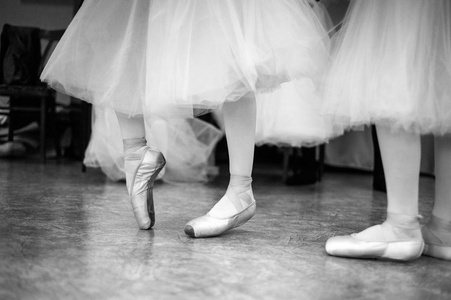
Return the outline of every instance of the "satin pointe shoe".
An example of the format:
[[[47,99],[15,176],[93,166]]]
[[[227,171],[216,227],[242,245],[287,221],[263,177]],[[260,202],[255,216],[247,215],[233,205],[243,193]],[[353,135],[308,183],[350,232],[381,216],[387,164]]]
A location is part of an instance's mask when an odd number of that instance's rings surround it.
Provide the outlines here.
[[[217,236],[222,234],[229,230],[240,226],[244,224],[254,216],[256,209],[256,205],[255,201],[242,211],[234,215],[229,218],[224,218],[222,219],[210,216],[208,213],[205,215],[192,220],[186,224],[185,228],[185,232],[188,236],[197,238],[201,238]]]
[[[423,254],[424,255],[446,260],[451,260],[451,222],[434,216],[432,216],[431,220],[426,226],[422,227],[422,232],[425,243],[425,248]]]
[[[418,221],[414,222],[401,218],[401,221],[399,216],[415,218],[411,216],[399,215],[395,217],[389,215],[387,219],[383,224],[371,227],[360,233],[343,236],[337,236],[328,239],[325,247],[328,254],[333,256],[359,258],[365,258],[386,259],[404,261],[408,261],[418,258],[423,252],[424,245]]]
[[[201,238],[217,236],[222,234],[232,229],[240,226],[244,224],[254,216],[256,209],[256,202],[253,196],[252,189],[249,181],[249,186],[245,187],[233,187],[230,184],[225,195],[206,215],[193,219],[187,223],[184,230],[187,235],[194,238]],[[228,214],[223,212],[222,206],[223,208],[224,203],[223,201],[227,202],[226,205],[232,205],[234,213]]]
[[[146,146],[143,151],[136,152],[131,154],[126,157],[126,174],[127,172],[127,162],[132,168],[135,167],[131,173],[132,176],[130,181],[127,180],[127,184],[130,200],[136,220],[140,229],[151,229],[155,222],[155,217],[153,193],[153,189],[154,183],[159,173],[164,167],[166,163],[164,156],[160,152],[153,150]]]

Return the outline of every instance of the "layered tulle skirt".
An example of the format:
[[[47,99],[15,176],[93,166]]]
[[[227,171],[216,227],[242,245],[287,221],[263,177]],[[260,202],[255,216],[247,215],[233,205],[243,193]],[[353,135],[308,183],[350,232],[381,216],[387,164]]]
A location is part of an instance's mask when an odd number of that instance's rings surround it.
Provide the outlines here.
[[[350,127],[373,123],[420,133],[451,134],[451,2],[446,0],[357,0],[351,2],[343,27],[336,37],[331,64],[326,74],[323,87],[324,103],[324,113],[333,116],[335,124]]]
[[[257,95],[257,107],[256,142],[257,145],[267,144],[280,146],[308,147],[317,145],[328,141],[328,140],[341,134],[344,130],[339,126],[335,126],[330,116],[323,115],[321,112],[321,105],[322,101],[319,94],[319,83],[307,77],[303,77],[292,81],[281,84],[281,87],[270,93],[264,93]],[[323,27],[330,36],[334,33],[333,23],[324,5],[316,2],[313,6],[313,11]]]
[[[327,34],[306,0],[140,0],[87,0],[74,19],[44,69],[41,78],[57,89],[102,107],[109,107],[128,116],[141,115],[177,116],[188,117],[213,109],[219,108],[227,101],[236,101],[249,92],[259,93],[276,90],[282,83],[300,79],[306,80],[315,85],[320,77],[328,58],[328,47]]]
[[[214,150],[217,143],[224,134],[221,130],[206,122],[197,118],[191,119],[146,119],[145,124],[147,141],[149,146],[164,153],[167,163],[164,169],[160,174],[162,180],[173,183],[188,182],[205,182],[214,177],[218,171],[214,165]],[[124,158],[122,140],[118,121],[114,111],[107,109],[102,109],[96,106],[93,111],[93,119],[91,139],[85,154],[84,164],[89,167],[100,168],[112,181],[125,180]]]
[[[316,146],[326,142],[330,139],[339,135],[343,132],[342,128],[334,125],[330,117],[326,116],[321,113],[321,101],[317,89],[310,80],[300,79],[291,82],[283,83],[280,88],[270,93],[261,94],[257,96],[256,144],[261,145],[266,144],[280,146],[307,147]]]

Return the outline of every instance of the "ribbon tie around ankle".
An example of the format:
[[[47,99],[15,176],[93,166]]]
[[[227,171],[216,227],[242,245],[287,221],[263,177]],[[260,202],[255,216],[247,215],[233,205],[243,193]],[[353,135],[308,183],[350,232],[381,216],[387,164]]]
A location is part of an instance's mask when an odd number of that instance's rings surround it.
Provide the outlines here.
[[[392,213],[387,213],[387,222],[391,224],[392,226],[400,228],[409,230],[420,229],[420,227],[419,220],[423,217],[420,215],[415,216],[402,214]]]

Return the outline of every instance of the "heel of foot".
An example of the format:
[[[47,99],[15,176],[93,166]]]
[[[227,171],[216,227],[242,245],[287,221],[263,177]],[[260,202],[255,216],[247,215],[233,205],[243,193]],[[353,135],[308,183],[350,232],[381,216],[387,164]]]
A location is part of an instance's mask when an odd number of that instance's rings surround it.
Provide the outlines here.
[[[393,242],[388,244],[384,254],[381,256],[384,258],[396,260],[407,261],[415,259],[421,256],[423,252],[424,246],[424,241],[405,241],[403,242]]]
[[[256,208],[256,203],[255,201],[251,204],[245,209],[240,213],[239,218],[236,225],[233,227],[238,227],[244,224],[250,220],[255,214]]]

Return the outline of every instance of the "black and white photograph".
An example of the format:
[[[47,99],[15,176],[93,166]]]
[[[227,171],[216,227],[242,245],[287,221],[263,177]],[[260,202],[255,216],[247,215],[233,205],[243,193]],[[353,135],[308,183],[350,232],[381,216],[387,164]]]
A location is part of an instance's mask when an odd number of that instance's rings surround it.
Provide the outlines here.
[[[451,299],[451,0],[0,0],[0,299],[307,299]]]

